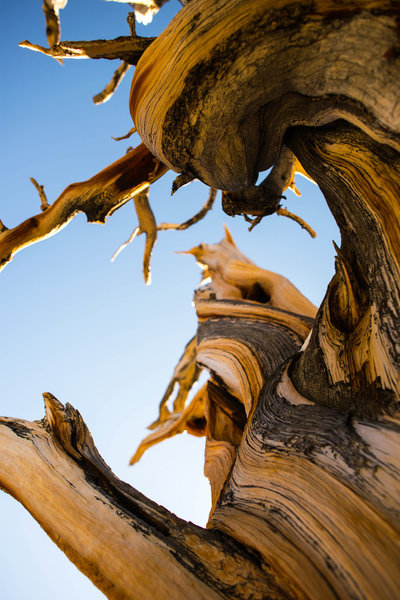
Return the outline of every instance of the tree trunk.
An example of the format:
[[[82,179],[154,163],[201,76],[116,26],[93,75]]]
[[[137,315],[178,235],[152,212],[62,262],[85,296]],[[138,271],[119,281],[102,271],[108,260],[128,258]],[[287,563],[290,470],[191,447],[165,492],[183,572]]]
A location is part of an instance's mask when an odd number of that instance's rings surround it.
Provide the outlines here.
[[[166,405],[172,389],[169,385],[151,434],[139,447],[134,461],[152,444],[184,430],[206,437],[205,471],[210,480],[213,500],[207,531],[185,523],[116,479],[97,453],[89,433],[78,412],[45,394],[46,418],[37,424],[6,418],[0,419],[0,486],[24,504],[66,554],[110,598],[350,598],[400,598],[400,473],[399,469],[400,321],[400,224],[398,202],[400,191],[399,2],[366,0],[297,2],[250,0],[191,0],[138,62],[132,86],[130,106],[133,119],[146,147],[143,172],[115,189],[114,170],[104,171],[107,196],[103,210],[95,209],[102,218],[151,179],[155,158],[187,179],[196,177],[225,193],[224,207],[233,214],[264,216],[276,210],[285,187],[294,186],[293,171],[305,171],[320,186],[341,231],[341,249],[337,248],[336,271],[319,311],[286,279],[256,266],[238,250],[228,231],[220,244],[201,245],[190,250],[212,281],[196,292],[195,303],[199,323],[196,340],[188,344],[172,380],[181,385],[181,393],[171,412]],[[203,367],[210,372],[210,380],[186,406],[187,393]],[[34,239],[25,226],[22,238],[1,253],[5,263],[15,250]],[[128,157],[117,162],[118,183],[133,161]],[[44,235],[52,229],[50,207],[43,213]],[[262,185],[255,185],[258,172],[275,166]],[[102,183],[100,175],[81,185],[86,194],[89,182]]]

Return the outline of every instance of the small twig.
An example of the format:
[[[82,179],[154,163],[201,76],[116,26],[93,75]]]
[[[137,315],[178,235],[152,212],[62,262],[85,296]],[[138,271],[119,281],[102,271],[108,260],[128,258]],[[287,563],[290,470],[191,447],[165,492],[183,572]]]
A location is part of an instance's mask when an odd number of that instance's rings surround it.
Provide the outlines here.
[[[115,262],[114,261],[120,252],[125,249],[125,247],[129,245],[140,233],[143,233],[140,228],[141,227],[137,226],[132,233],[126,242],[125,242],[116,250],[111,259],[111,262]]]
[[[8,229],[4,224],[0,218],[0,233],[1,233],[8,230]]]
[[[250,227],[248,229],[249,233],[256,225],[258,225],[264,217],[266,215],[260,215],[252,219],[247,214],[243,214],[244,219],[249,223],[251,223]]]
[[[115,141],[120,141],[126,139],[127,139],[137,131],[136,127],[135,126],[131,128],[128,133],[123,136],[119,137],[115,137],[111,136]]]
[[[41,201],[41,205],[40,207],[42,211],[45,211],[49,206],[46,195],[44,191],[44,186],[39,184],[33,177],[30,177],[30,180],[35,187],[38,192]]]
[[[129,12],[127,18],[128,26],[129,24],[130,32],[132,37],[136,37],[136,24],[135,13],[133,12]]]
[[[304,229],[309,233],[312,238],[316,238],[317,234],[316,233],[307,222],[305,222],[302,218],[297,215],[293,213],[292,213],[285,208],[280,208],[275,212],[279,215],[284,216],[291,219],[296,222]]]
[[[96,104],[104,103],[110,99],[118,87],[122,80],[124,76],[130,67],[130,64],[124,61],[120,65],[115,71],[110,81],[106,86],[103,91],[97,94],[93,98],[93,102]]]
[[[44,0],[42,7],[46,22],[46,33],[49,46],[51,47],[59,43],[60,39],[60,22],[59,13],[60,9],[64,8],[67,3],[67,0]]]
[[[205,217],[205,216],[212,208],[216,196],[217,190],[212,188],[210,188],[209,198],[200,211],[186,221],[180,224],[168,223],[162,223],[156,227],[156,231],[177,230],[185,230],[198,222]],[[112,256],[111,261],[113,262],[121,251],[125,249],[135,238],[144,233],[147,233],[139,226],[134,229],[134,230],[126,242],[121,245]]]
[[[164,164],[157,158],[155,156],[154,161],[154,168],[152,172],[149,176],[149,183],[152,184],[158,177],[159,170],[164,168]]]
[[[179,224],[167,223],[162,223],[156,228],[160,231],[169,230],[184,230],[190,227],[198,222],[203,219],[208,212],[212,209],[215,199],[217,191],[216,189],[210,188],[209,197],[207,201],[198,213],[197,213],[185,222]]]
[[[311,226],[300,217],[296,214],[292,213],[285,208],[280,207],[275,211],[279,216],[284,216],[291,219],[296,222],[304,229],[309,233],[312,238],[316,238],[317,234],[311,227]],[[243,216],[246,221],[251,224],[248,230],[251,231],[254,227],[260,223],[262,219],[266,216],[265,214],[259,215],[253,219],[243,212]],[[284,196],[281,197],[284,198]]]
[[[182,187],[186,185],[195,179],[195,176],[189,173],[182,173],[176,177],[172,183],[171,196],[174,195],[177,190]]]

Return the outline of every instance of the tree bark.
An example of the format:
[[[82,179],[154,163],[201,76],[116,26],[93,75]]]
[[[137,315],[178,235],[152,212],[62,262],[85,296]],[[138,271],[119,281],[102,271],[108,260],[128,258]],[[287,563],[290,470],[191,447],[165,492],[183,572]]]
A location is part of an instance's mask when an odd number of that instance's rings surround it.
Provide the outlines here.
[[[212,282],[196,292],[195,303],[199,324],[196,338],[188,344],[161,405],[160,416],[135,455],[135,461],[150,444],[185,430],[206,437],[205,469],[211,484],[213,501],[207,532],[180,520],[116,479],[101,459],[78,412],[46,395],[46,418],[38,424],[3,418],[0,422],[0,485],[25,505],[61,548],[110,598],[223,598],[392,599],[400,596],[400,532],[399,407],[400,385],[400,228],[398,202],[400,192],[399,5],[396,1],[356,0],[351,3],[322,0],[299,2],[248,0],[191,0],[139,61],[133,80],[130,103],[132,116],[145,145],[136,150],[141,167],[133,173],[129,155],[85,183],[70,187],[38,219],[40,235],[32,238],[33,223],[0,234],[0,251],[4,263],[16,250],[62,225],[79,209],[99,221],[148,184],[154,174],[154,156],[163,173],[168,167],[182,173],[179,182],[196,178],[223,191],[227,213],[262,216],[277,210],[284,187],[293,186],[294,170],[306,171],[322,190],[341,231],[341,248],[337,248],[336,271],[319,311],[284,277],[257,267],[238,250],[228,230],[220,244],[202,244],[190,250]],[[203,367],[210,372],[210,380],[188,404],[188,390]],[[176,381],[183,387],[171,412],[165,408]],[[274,167],[264,184],[254,186],[259,171]],[[154,220],[142,230],[156,231]]]

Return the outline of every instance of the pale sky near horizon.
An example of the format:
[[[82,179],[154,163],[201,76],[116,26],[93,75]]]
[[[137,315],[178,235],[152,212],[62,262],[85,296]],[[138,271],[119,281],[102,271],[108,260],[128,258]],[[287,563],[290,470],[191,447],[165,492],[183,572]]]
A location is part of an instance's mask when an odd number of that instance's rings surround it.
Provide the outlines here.
[[[297,224],[275,215],[266,219],[249,234],[247,222],[237,216],[234,220],[221,213],[219,195],[216,208],[203,222],[184,232],[162,233],[152,256],[152,286],[144,286],[142,274],[143,239],[136,240],[111,263],[111,256],[137,224],[132,202],[118,211],[103,226],[88,224],[82,214],[55,236],[20,252],[0,274],[1,344],[0,414],[32,420],[43,418],[42,392],[50,391],[63,403],[69,402],[81,412],[105,461],[117,475],[185,519],[205,525],[210,503],[208,483],[202,475],[204,440],[182,435],[151,449],[135,467],[128,467],[129,458],[157,415],[158,404],[184,347],[197,328],[191,297],[201,275],[192,257],[173,254],[202,242],[215,243],[223,237],[223,223],[227,224],[241,250],[261,266],[285,275],[316,304],[320,304],[334,267],[332,238],[340,245],[339,233],[317,187],[300,176],[297,183],[303,197],[298,198],[288,191],[287,206],[316,228],[319,237],[314,241]],[[39,212],[39,198],[28,177],[35,177],[44,187],[51,203],[68,184],[88,178],[125,153],[127,146],[139,143],[138,137],[116,143],[111,137],[125,134],[132,126],[127,106],[132,68],[111,100],[97,107],[90,100],[108,81],[117,65],[108,61],[65,61],[64,67],[48,57],[17,47],[23,39],[45,45],[45,27],[40,0],[21,0],[4,4],[1,11],[1,27],[2,113],[1,130],[0,217],[8,228]],[[0,491],[0,596],[6,600],[85,598],[89,600],[105,598],[61,553],[26,511],[10,497]],[[108,38],[129,34],[126,19],[130,6],[101,0],[70,0],[61,14],[62,40]],[[150,200],[159,221],[181,222],[196,212],[205,201],[209,190],[198,182],[169,195],[173,174],[168,174],[151,188]],[[138,26],[139,34],[158,35],[181,5],[175,0],[165,6],[146,29]]]

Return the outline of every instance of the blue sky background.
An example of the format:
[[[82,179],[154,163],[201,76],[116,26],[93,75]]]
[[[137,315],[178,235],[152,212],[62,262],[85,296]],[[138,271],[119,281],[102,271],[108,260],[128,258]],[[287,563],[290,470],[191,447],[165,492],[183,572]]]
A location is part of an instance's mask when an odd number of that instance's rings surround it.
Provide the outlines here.
[[[339,235],[317,187],[299,176],[300,199],[288,192],[287,207],[306,219],[319,233],[315,241],[295,223],[274,214],[249,233],[244,219],[224,216],[219,206],[201,223],[185,232],[161,233],[152,258],[152,286],[144,286],[142,274],[143,238],[137,239],[111,263],[111,256],[137,224],[132,202],[124,206],[103,226],[86,223],[85,215],[80,215],[56,236],[21,251],[0,275],[1,340],[0,414],[33,420],[43,418],[42,392],[50,391],[64,403],[69,402],[80,410],[104,459],[120,477],[183,518],[205,525],[210,503],[208,484],[202,475],[204,440],[182,435],[151,449],[134,468],[127,462],[157,414],[158,404],[186,342],[197,329],[191,297],[201,275],[192,258],[173,254],[202,242],[217,242],[223,237],[223,222],[227,223],[242,251],[261,266],[285,275],[315,303],[320,303],[333,272],[333,238],[339,244]],[[17,47],[25,39],[45,45],[45,29],[40,0],[21,0],[3,4],[1,11],[1,112],[0,217],[9,228],[39,212],[40,201],[28,177],[36,177],[52,203],[69,183],[86,179],[125,153],[127,146],[139,144],[139,138],[116,142],[110,139],[131,129],[128,100],[132,68],[111,101],[96,107],[90,99],[106,85],[117,65],[108,61],[65,60],[64,67],[48,57]],[[0,491],[0,595],[6,600],[84,598],[88,600],[104,597],[63,555],[25,510],[10,497]],[[126,18],[130,6],[101,0],[71,0],[61,14],[62,40],[108,38],[129,34]],[[159,221],[181,222],[196,212],[207,199],[208,189],[200,183],[191,184],[170,197],[172,173],[151,187],[151,203]],[[181,5],[172,0],[146,28],[138,26],[138,33],[157,36]]]

